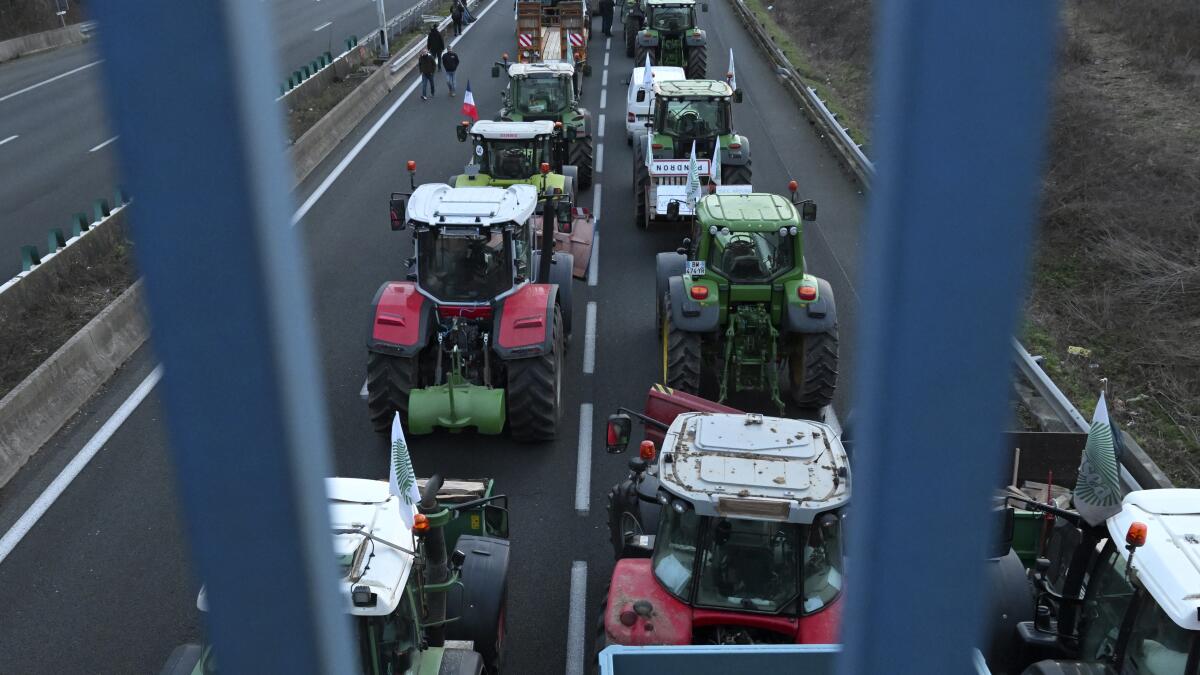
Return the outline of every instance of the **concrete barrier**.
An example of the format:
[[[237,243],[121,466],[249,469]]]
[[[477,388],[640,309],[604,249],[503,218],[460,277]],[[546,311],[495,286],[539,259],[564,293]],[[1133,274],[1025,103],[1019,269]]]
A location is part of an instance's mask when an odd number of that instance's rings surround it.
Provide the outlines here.
[[[0,401],[0,488],[4,485],[79,409],[147,339],[149,331],[143,312],[143,282],[137,281]]]
[[[64,46],[83,43],[89,39],[83,29],[84,24],[75,24],[66,27],[32,34],[0,42],[0,63],[44,51]]]

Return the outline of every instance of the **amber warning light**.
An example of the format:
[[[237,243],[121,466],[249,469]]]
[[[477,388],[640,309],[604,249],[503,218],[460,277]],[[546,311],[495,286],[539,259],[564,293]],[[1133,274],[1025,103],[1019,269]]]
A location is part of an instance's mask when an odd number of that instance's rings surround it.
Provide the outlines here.
[[[1127,532],[1126,539],[1127,546],[1131,549],[1137,548],[1143,546],[1146,542],[1148,529],[1146,524],[1141,522],[1133,522],[1130,526]]]
[[[655,460],[656,450],[653,442],[649,440],[643,440],[640,445],[639,452],[640,458],[648,462]]]

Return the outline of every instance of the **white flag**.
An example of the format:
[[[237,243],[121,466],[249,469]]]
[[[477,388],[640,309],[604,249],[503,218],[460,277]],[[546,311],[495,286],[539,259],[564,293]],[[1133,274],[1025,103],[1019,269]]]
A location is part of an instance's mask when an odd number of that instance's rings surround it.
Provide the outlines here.
[[[653,95],[653,72],[648,53],[647,53],[643,70],[643,87],[646,91],[647,100]]]
[[[1091,525],[1096,526],[1120,512],[1122,498],[1119,481],[1119,470],[1113,428],[1109,418],[1104,393],[1101,392],[1087,437],[1073,494],[1074,505],[1081,516]]]
[[[727,81],[732,90],[737,90],[735,67],[733,49],[730,47],[729,56],[729,66],[727,74]]]
[[[721,186],[721,169],[720,146],[719,136],[715,141],[715,146],[710,165],[710,183],[716,186]]]
[[[398,411],[394,417],[391,432],[391,453],[389,475],[390,492],[399,498],[401,519],[410,530],[414,523],[416,508],[421,499]]]
[[[693,140],[688,166],[686,198],[688,202],[689,208],[694,210],[695,205],[700,199],[702,195],[700,179],[698,171],[698,164],[696,154],[696,144]]]

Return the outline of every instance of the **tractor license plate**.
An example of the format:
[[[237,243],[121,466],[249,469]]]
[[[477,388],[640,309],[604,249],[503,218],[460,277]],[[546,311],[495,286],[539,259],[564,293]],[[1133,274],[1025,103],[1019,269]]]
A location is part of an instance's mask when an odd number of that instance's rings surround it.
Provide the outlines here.
[[[705,261],[693,261],[689,260],[686,264],[685,273],[690,276],[695,277],[704,276],[706,272],[706,266]]]

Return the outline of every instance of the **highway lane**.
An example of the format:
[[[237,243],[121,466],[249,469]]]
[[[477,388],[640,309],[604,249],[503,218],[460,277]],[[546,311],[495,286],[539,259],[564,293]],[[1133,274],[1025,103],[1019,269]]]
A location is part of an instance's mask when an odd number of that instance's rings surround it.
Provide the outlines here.
[[[618,405],[639,405],[659,372],[657,340],[653,328],[653,253],[675,248],[684,232],[670,229],[642,232],[633,227],[629,178],[632,157],[623,137],[623,77],[632,64],[615,43],[604,68],[602,40],[592,43],[595,73],[585,84],[585,102],[604,122],[599,269],[595,287],[578,285],[575,296],[576,336],[565,365],[564,422],[557,442],[523,447],[506,439],[444,434],[412,439],[417,472],[496,477],[513,506],[514,566],[509,605],[510,673],[562,673],[572,649],[590,648],[597,605],[612,566],[604,519],[604,493],[625,472],[624,459],[604,455],[600,442],[603,418]],[[0,566],[0,632],[14,648],[0,650],[0,672],[71,672],[81,663],[98,672],[154,671],[177,641],[200,638],[194,593],[174,512],[172,477],[164,462],[159,408],[152,398],[141,405],[70,488]],[[339,475],[382,477],[386,469],[385,441],[371,431],[359,392],[364,378],[364,334],[370,298],[381,282],[402,275],[408,236],[390,232],[386,220],[386,193],[407,186],[403,161],[417,158],[420,181],[434,181],[458,170],[468,157],[452,133],[461,99],[448,99],[443,91],[433,102],[409,95],[315,203],[296,229],[307,246],[325,388]],[[710,36],[712,75],[722,74],[728,47],[735,47],[746,102],[734,109],[736,124],[753,141],[756,186],[779,190],[794,176],[821,205],[821,223],[806,230],[807,258],[815,272],[830,279],[838,296],[844,342],[852,337],[857,301],[853,288],[862,201],[749,43],[725,4],[717,1],[702,21]],[[0,493],[0,531],[6,531],[47,480],[86,441],[92,428],[148,374],[152,357],[142,352],[89,407],[88,415],[41,452],[34,472]],[[481,111],[495,110],[503,82],[487,77],[489,62],[512,40],[512,18],[503,2],[475,25],[460,47],[464,65],[459,82],[470,79]],[[585,642],[568,642],[571,568],[586,563]],[[587,515],[576,513],[580,408],[592,403],[592,447],[586,467]],[[297,192],[298,202],[322,185],[348,149],[359,143],[379,117],[373,115]],[[596,374],[582,376],[584,318],[588,302],[597,303]],[[31,579],[79,579],[65,600]],[[120,642],[96,624],[133,627]],[[399,88],[380,106],[380,113],[396,105],[405,90]],[[848,382],[853,358],[843,347],[843,382]],[[850,399],[843,385],[837,399],[844,411]],[[592,205],[594,192],[583,194],[583,204]],[[88,537],[92,524],[104,534]]]

